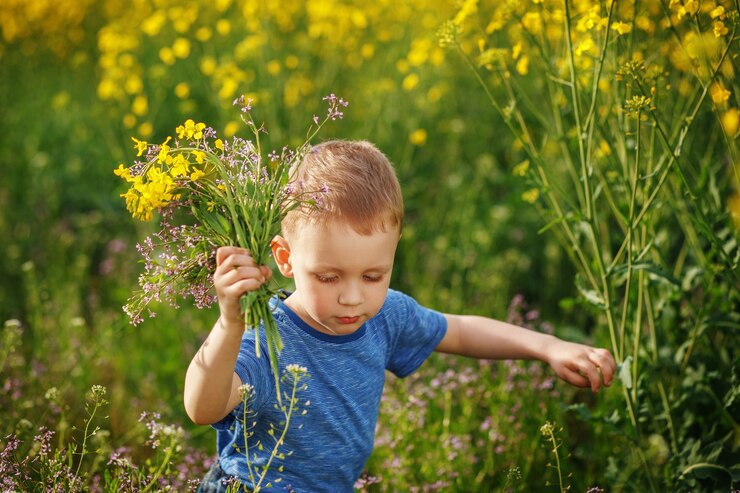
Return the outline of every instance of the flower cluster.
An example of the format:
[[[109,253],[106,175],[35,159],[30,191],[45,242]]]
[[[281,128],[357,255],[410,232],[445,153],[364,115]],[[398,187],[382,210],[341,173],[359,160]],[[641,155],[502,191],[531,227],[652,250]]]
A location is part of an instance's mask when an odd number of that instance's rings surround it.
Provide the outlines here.
[[[144,258],[145,271],[139,278],[140,289],[130,299],[124,309],[135,325],[142,321],[142,313],[154,302],[164,302],[177,306],[177,300],[191,298],[197,307],[210,306],[216,299],[210,292],[215,264],[215,251],[218,247],[233,245],[247,249],[258,264],[264,265],[269,259],[271,239],[280,232],[281,221],[289,211],[300,205],[317,206],[319,191],[303,190],[291,182],[292,174],[310,148],[310,141],[328,120],[341,119],[348,102],[332,93],[324,98],[328,106],[324,120],[314,116],[305,142],[296,149],[284,147],[263,157],[259,139],[265,129],[252,118],[252,100],[243,96],[233,101],[254,138],[250,140],[235,136],[228,141],[220,139],[215,130],[204,123],[188,119],[175,129],[178,138],[167,137],[161,144],[153,144],[133,138],[137,156],[144,158],[127,167],[122,164],[113,172],[130,186],[123,195],[127,208],[134,218],[149,221],[158,213],[161,218],[161,228],[137,247]],[[277,293],[275,288],[263,286],[258,290],[244,295],[242,302],[246,327],[254,329],[264,323],[270,360],[274,370],[276,387],[280,387],[276,361],[282,345],[268,302]]]

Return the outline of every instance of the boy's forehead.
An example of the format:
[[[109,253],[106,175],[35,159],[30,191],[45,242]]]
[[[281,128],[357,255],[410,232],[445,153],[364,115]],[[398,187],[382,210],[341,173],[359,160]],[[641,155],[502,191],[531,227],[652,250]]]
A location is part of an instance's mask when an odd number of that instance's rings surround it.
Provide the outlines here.
[[[291,234],[287,238],[294,253],[299,249],[304,258],[311,259],[312,263],[332,263],[342,260],[352,259],[358,262],[364,261],[379,265],[392,263],[399,237],[398,232],[394,229],[390,231],[372,231],[367,234],[359,233],[350,225],[342,221],[333,221],[325,223],[307,223],[300,226]]]
[[[351,231],[362,236],[370,236],[376,233],[384,234],[388,232],[397,234],[399,239],[401,235],[401,228],[390,212],[386,215],[380,215],[373,220],[368,222],[357,222],[341,217],[331,217],[331,215],[323,217],[307,215],[293,222],[289,231],[284,231],[284,236],[298,238],[307,233],[312,233],[321,234],[330,230],[335,231]]]

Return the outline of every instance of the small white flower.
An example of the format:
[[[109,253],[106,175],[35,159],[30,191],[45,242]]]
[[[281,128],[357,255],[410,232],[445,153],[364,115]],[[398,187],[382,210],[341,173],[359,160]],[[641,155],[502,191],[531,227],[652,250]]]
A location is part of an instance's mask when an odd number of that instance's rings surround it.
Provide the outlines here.
[[[307,368],[296,364],[290,364],[286,366],[286,370],[291,373],[295,375],[302,375],[308,373]]]
[[[241,397],[243,398],[252,394],[254,387],[250,384],[246,383],[237,388],[239,392]]]

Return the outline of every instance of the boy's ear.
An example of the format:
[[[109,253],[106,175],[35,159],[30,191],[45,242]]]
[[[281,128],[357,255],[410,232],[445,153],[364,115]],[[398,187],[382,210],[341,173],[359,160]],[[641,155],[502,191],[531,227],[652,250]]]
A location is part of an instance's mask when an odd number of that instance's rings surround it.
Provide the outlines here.
[[[291,255],[289,242],[283,237],[277,234],[272,241],[271,246],[273,257],[279,270],[284,277],[291,278],[293,277],[292,267],[290,259]]]

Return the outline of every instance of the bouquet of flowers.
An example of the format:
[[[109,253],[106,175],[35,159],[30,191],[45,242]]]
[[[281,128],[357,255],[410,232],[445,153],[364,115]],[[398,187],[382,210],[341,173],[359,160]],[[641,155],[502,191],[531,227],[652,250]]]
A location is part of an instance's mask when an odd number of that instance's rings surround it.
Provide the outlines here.
[[[324,119],[314,116],[304,143],[296,149],[286,147],[263,156],[259,139],[265,128],[256,124],[252,116],[252,101],[240,96],[233,104],[240,108],[242,119],[254,136],[250,141],[236,136],[229,141],[219,138],[214,129],[190,119],[176,128],[177,139],[168,136],[162,144],[152,144],[133,138],[139,160],[129,167],[120,164],[114,172],[131,186],[123,195],[127,208],[134,218],[149,222],[158,211],[162,228],[136,247],[144,259],[145,270],[139,279],[140,288],[133,294],[124,308],[134,325],[140,323],[145,310],[154,315],[148,307],[153,302],[164,302],[177,306],[177,300],[191,298],[198,308],[211,306],[217,300],[212,293],[212,274],[215,268],[215,250],[222,246],[236,245],[247,249],[259,266],[268,262],[271,241],[280,231],[281,222],[288,212],[301,205],[317,207],[320,202],[320,190],[302,190],[300,184],[291,183],[293,172],[310,148],[310,141],[327,121],[341,119],[348,102],[332,94],[323,98],[329,105]],[[268,303],[278,290],[266,284],[259,289],[245,294],[241,300],[246,330],[256,330],[256,355],[260,357],[259,325],[264,324],[267,346],[279,396],[278,356],[283,345]]]

